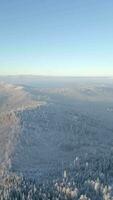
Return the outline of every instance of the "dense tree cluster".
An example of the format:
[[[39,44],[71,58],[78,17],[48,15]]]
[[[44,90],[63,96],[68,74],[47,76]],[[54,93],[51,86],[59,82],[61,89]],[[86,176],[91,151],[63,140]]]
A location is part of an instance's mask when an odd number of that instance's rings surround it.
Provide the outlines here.
[[[46,180],[39,181],[35,179],[27,179],[21,175],[17,176],[16,174],[8,173],[7,172],[7,176],[3,177],[0,182],[0,200],[73,200],[71,199],[78,200],[113,200],[113,157],[111,153],[107,158],[103,157],[104,158],[97,158],[99,159],[93,158],[88,160],[83,160],[78,157],[76,157],[73,163],[69,166],[63,169],[62,174],[61,176],[57,176],[53,178],[52,177],[51,179],[49,174]]]

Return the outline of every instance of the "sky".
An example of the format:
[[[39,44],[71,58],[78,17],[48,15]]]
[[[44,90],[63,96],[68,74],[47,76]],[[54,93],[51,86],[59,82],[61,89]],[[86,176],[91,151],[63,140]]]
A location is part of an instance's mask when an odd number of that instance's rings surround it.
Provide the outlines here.
[[[113,0],[0,0],[0,75],[16,75],[24,74],[47,75],[70,76],[113,76]]]

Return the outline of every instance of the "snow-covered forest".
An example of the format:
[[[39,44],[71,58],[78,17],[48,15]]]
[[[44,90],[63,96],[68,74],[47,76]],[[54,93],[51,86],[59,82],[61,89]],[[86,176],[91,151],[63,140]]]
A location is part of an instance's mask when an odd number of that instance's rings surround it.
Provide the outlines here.
[[[108,156],[110,157],[109,158],[101,157],[97,159],[95,158],[90,158],[90,160],[82,160],[78,157],[77,156],[72,164],[59,172],[59,174],[55,174],[54,176],[50,177],[51,175],[46,176],[46,179],[39,182],[32,178],[33,179],[24,178],[21,173],[18,177],[16,174],[7,174],[3,179],[0,185],[0,198],[6,200],[11,200],[15,199],[20,200],[20,199],[25,200],[33,200],[37,199],[42,200],[63,200],[67,199],[72,200],[70,199],[81,200],[91,200],[89,199],[96,200],[112,200],[113,198],[113,184],[112,186],[113,180],[113,156],[112,154]]]
[[[113,95],[113,90],[112,81],[102,80],[92,82],[91,80],[85,81],[61,81],[57,82],[56,79],[51,85],[51,81],[47,84],[43,85],[43,81],[39,83],[27,84],[27,82],[21,84],[14,83],[14,79],[12,83],[1,83],[0,88],[0,172],[0,199],[3,200],[56,200],[69,200],[73,199],[78,200],[113,200],[113,116],[113,105],[112,101]]]

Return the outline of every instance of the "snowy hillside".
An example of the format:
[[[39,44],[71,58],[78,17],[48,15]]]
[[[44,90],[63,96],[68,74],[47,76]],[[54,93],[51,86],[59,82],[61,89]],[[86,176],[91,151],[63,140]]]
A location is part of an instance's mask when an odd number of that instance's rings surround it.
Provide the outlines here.
[[[113,111],[112,113],[113,105],[113,86],[111,81],[95,81],[91,82],[90,80],[84,82],[80,80],[65,80],[55,81],[50,87],[50,84],[44,86],[38,79],[37,83],[29,85],[26,81],[22,84],[3,83],[0,84],[0,195],[6,199],[13,199],[15,194],[15,200],[19,194],[21,199],[74,199],[85,200],[90,199],[94,200],[113,199],[113,175],[112,171],[113,165]]]

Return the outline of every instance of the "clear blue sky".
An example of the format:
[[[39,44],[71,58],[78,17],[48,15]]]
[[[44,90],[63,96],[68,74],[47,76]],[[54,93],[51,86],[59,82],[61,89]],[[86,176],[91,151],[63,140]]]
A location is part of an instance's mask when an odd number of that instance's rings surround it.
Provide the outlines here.
[[[113,0],[0,0],[0,74],[25,74],[60,75],[86,76],[91,75],[113,75]]]

